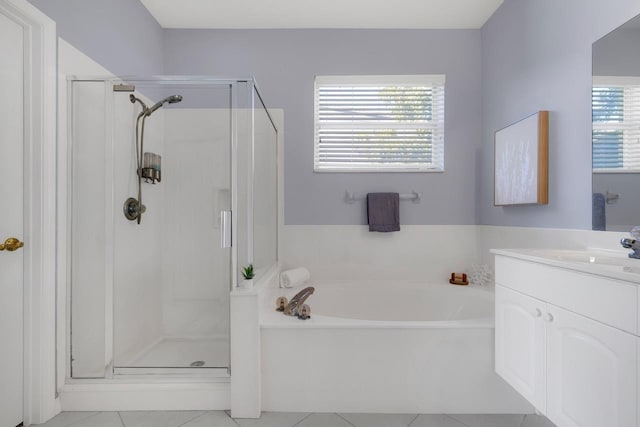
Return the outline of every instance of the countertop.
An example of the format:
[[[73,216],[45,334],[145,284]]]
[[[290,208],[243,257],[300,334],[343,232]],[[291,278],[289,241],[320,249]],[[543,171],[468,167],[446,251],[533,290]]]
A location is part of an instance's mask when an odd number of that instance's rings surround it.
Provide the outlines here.
[[[494,255],[504,256],[548,265],[624,281],[640,285],[640,259],[627,258],[626,252],[593,249],[577,250],[553,249],[490,249]]]

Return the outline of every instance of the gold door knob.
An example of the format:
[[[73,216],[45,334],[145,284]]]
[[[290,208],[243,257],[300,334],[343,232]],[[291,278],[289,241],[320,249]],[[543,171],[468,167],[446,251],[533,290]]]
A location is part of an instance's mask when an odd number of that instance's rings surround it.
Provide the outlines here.
[[[24,246],[24,243],[15,238],[12,237],[5,240],[4,244],[0,244],[0,251],[5,250],[10,251],[14,251]]]

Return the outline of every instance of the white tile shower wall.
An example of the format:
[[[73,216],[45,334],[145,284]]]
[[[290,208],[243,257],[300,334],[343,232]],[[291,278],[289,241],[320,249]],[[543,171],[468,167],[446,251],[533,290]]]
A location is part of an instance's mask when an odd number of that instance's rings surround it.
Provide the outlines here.
[[[310,270],[313,281],[372,280],[407,280],[431,283],[440,283],[448,280],[451,272],[466,272],[470,266],[479,261],[477,227],[465,225],[454,226],[446,225],[402,225],[400,232],[386,233],[369,232],[367,226],[355,225],[348,226],[320,225],[316,226],[284,225],[281,232],[280,255],[281,264],[284,269],[304,266]],[[364,209],[364,203],[353,205],[353,209]],[[413,206],[401,206],[401,211]]]
[[[171,336],[204,336],[229,337],[230,249],[220,249],[220,210],[231,210],[230,153],[230,109],[179,108],[165,110],[165,144],[163,160],[163,180],[161,184],[165,192],[165,202],[162,223],[162,300],[163,334]]]
[[[114,215],[114,234],[113,241],[114,255],[113,278],[114,362],[114,366],[126,366],[161,335],[161,270],[160,261],[163,248],[160,231],[163,211],[164,189],[162,185],[142,184],[142,202],[147,208],[140,224],[124,218],[122,205],[128,197],[137,197],[137,184],[135,142],[135,122],[140,110],[139,104],[132,104],[127,93],[114,93],[114,118],[113,198],[111,209]],[[146,120],[144,151],[162,153],[165,110],[158,110]],[[136,92],[149,106],[155,102]]]
[[[277,198],[278,194],[277,187],[277,135],[265,110],[257,109],[254,115],[254,130],[254,194],[253,263],[256,270],[264,270],[272,266],[277,259]]]
[[[106,189],[104,172],[100,175],[77,181],[83,198],[80,206],[83,210],[83,217],[92,221],[76,223],[75,234],[85,238],[76,240],[76,244],[89,245],[83,250],[73,252],[85,258],[74,259],[73,265],[82,281],[73,295],[69,295],[66,286],[60,289],[58,312],[59,316],[59,336],[69,340],[69,333],[73,332],[75,355],[86,354],[86,365],[77,365],[88,375],[100,376],[104,374],[105,364],[105,333],[108,328],[105,324],[106,307],[105,294],[106,251],[105,246],[105,193]],[[157,338],[160,321],[160,304],[152,301],[159,300],[160,288],[153,286],[153,280],[145,280],[141,283],[129,279],[116,289],[114,305],[120,308],[116,314],[116,351],[127,352],[126,346],[136,344],[141,347]],[[119,160],[112,172],[117,183],[112,208],[116,228],[115,235],[114,261],[122,272],[132,272],[135,277],[148,276],[153,278],[155,274],[150,268],[149,259],[154,255],[146,252],[138,256],[139,244],[132,248],[117,238],[135,237],[124,230],[133,224],[123,224],[121,203],[129,196],[134,194],[131,184],[133,169],[131,164],[133,127],[120,129],[124,133],[114,139],[116,147],[114,154]],[[67,172],[69,165],[65,154],[70,148],[67,131],[67,75],[108,76],[112,74],[64,40],[59,38],[58,48],[59,80],[59,200],[65,200],[69,197]],[[92,127],[90,120],[104,121],[102,104],[94,104],[82,111],[87,120],[78,124],[90,135],[95,135],[100,144],[91,145],[95,153],[86,152],[87,156],[97,162],[98,170],[105,170],[104,134],[96,135],[103,127]],[[60,228],[60,248],[64,249],[69,243],[66,219],[69,213],[66,204],[59,203]],[[67,356],[65,344],[59,346],[59,383],[63,382],[65,373],[69,374],[64,367]],[[66,252],[61,249],[59,265],[61,283],[66,283],[70,278],[65,275],[68,260],[65,256]],[[65,313],[73,308],[74,331],[67,331]],[[117,110],[131,120],[132,106],[129,102],[127,109]],[[149,194],[146,204],[153,205],[155,195]],[[143,248],[147,251],[157,246],[151,242]],[[113,279],[117,282],[123,277],[117,273]],[[93,94],[100,97],[104,95],[101,90]],[[75,304],[70,308],[71,298]],[[135,230],[150,235],[147,231]],[[76,356],[76,363],[81,363]]]

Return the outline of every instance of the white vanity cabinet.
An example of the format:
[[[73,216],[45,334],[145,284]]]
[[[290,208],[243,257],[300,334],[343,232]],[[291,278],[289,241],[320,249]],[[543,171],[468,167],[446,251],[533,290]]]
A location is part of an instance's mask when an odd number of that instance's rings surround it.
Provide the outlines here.
[[[638,284],[617,280],[551,265],[496,254],[496,298],[495,317],[496,372],[559,427],[637,427],[638,393],[635,385],[640,380],[638,354],[639,342],[637,326]]]
[[[549,317],[547,328],[547,403],[546,414],[558,427],[565,426],[577,427],[581,426],[636,426],[636,337],[619,330],[549,304],[546,313]]]
[[[546,405],[545,342],[545,325],[542,320],[545,304],[541,301],[501,286],[497,285],[495,292],[495,370],[502,377],[541,412],[545,412]]]

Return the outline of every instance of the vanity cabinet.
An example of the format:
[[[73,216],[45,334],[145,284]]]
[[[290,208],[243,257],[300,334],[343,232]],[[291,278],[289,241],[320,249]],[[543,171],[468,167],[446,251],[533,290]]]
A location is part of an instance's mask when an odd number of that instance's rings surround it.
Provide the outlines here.
[[[496,372],[559,427],[637,427],[638,394],[636,388],[639,374],[637,324],[637,285],[519,259],[496,256],[495,341],[496,356],[495,363]],[[604,286],[603,291],[593,295],[574,295],[573,299],[567,297],[565,286],[570,288],[584,283],[586,291]],[[634,305],[634,315],[613,313],[617,303],[628,303],[630,299],[617,301],[623,295],[630,297]],[[614,291],[608,294],[605,289],[610,285]],[[593,304],[594,300],[601,306],[600,311]],[[583,306],[588,315],[581,311]]]
[[[541,318],[545,304],[541,301],[498,285],[495,292],[495,370],[502,377],[541,412],[545,412],[546,403],[545,347],[545,326]]]
[[[636,337],[614,328],[599,323],[587,318],[548,304],[545,316],[549,316],[547,320],[547,403],[546,414],[558,427],[565,426],[577,427],[581,426],[636,426]]]

